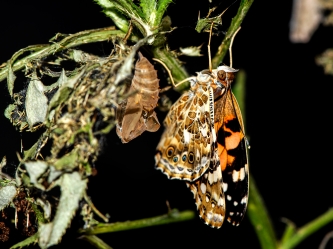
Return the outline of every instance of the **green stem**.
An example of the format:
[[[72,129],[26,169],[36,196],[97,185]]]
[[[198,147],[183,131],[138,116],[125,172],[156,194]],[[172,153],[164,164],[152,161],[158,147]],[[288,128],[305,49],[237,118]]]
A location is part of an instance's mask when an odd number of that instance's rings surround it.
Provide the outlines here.
[[[36,50],[28,56],[27,56],[15,62],[12,60],[10,61],[14,62],[13,67],[12,65],[13,71],[21,70],[26,65],[29,60],[35,60],[55,53],[66,49],[84,44],[109,40],[112,36],[122,37],[126,35],[121,31],[117,30],[113,27],[89,30],[66,36],[65,38],[60,41],[53,44],[47,45],[40,45],[30,46],[26,48],[19,50],[14,56],[16,60],[17,56],[25,52]],[[0,82],[4,80],[7,76],[8,72],[8,63],[7,66],[0,70]]]
[[[277,248],[277,242],[276,237],[270,218],[260,194],[255,183],[254,179],[250,176],[250,185],[249,187],[250,191],[248,207],[247,212],[249,218],[257,234],[259,241],[261,245],[261,248],[266,249],[273,249]]]
[[[333,209],[330,209],[325,213],[320,216],[307,224],[296,231],[296,233],[287,240],[280,244],[279,249],[289,249],[293,248],[303,241],[306,238],[313,233],[317,231],[324,226],[333,221]]]
[[[105,233],[115,232],[127,230],[136,229],[153,226],[160,225],[169,224],[171,223],[185,221],[193,219],[197,215],[192,211],[184,211],[180,212],[174,209],[167,214],[155,217],[142,219],[133,221],[129,221],[113,223],[109,224],[100,224],[95,227],[88,229],[82,229],[78,232],[87,235],[91,235]]]
[[[240,6],[236,15],[232,20],[231,24],[220,46],[219,46],[217,54],[213,57],[212,64],[213,68],[217,68],[223,60],[230,46],[230,43],[232,38],[234,34],[240,26],[246,15],[254,0],[241,0]]]
[[[158,47],[154,48],[153,49],[153,53],[156,58],[164,62],[172,73],[172,76],[175,81],[175,83],[179,82],[189,77],[188,73],[187,72],[180,64],[176,58],[169,52],[165,49]],[[179,91],[183,91],[183,90],[188,88],[188,84],[182,84],[175,90]]]
[[[79,238],[82,239],[88,242],[95,247],[99,249],[112,249],[112,247],[111,247],[102,240],[96,236],[94,235],[84,235]]]

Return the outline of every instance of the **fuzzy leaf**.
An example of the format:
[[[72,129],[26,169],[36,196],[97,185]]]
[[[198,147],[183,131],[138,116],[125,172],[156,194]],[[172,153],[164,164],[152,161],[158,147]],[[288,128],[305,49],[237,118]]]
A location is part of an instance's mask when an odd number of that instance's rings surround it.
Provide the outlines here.
[[[2,210],[11,203],[16,194],[16,187],[12,185],[6,185],[8,186],[0,187],[0,210]]]
[[[128,24],[128,20],[120,13],[114,9],[110,9],[112,10],[105,10],[104,12],[107,16],[111,18],[114,23],[119,29],[125,33],[127,32],[129,27]]]
[[[43,161],[33,161],[29,162],[25,162],[25,166],[28,173],[30,177],[30,182],[35,186],[40,189],[45,190],[45,187],[41,184],[38,181],[38,180],[43,173],[45,172],[48,167],[47,163]]]
[[[12,66],[10,61],[8,62],[8,66],[7,83],[8,90],[9,92],[11,97],[13,97],[14,82],[16,78],[16,77],[13,71]]]
[[[12,249],[19,249],[27,246],[33,243],[36,243],[38,239],[38,233],[35,233],[35,234],[20,242],[16,244],[9,248]]]
[[[39,231],[39,244],[41,248],[46,248],[58,244],[70,223],[79,205],[79,201],[82,197],[87,186],[87,180],[82,180],[80,175],[77,171],[72,173],[68,173],[63,175],[58,182],[61,188],[61,195],[58,206],[56,214],[52,222],[45,224],[40,224]]]
[[[36,79],[32,79],[34,80],[31,80],[27,91],[25,104],[27,119],[28,123],[30,127],[38,123],[42,123],[45,121],[47,110],[47,102],[48,102],[47,98],[44,93],[44,86],[42,82]]]
[[[68,79],[66,82],[62,82],[62,84],[59,89],[55,94],[50,101],[49,108],[49,110],[51,110],[67,100],[74,87],[75,84],[82,75],[84,74],[85,70],[82,70],[82,71],[73,77]]]

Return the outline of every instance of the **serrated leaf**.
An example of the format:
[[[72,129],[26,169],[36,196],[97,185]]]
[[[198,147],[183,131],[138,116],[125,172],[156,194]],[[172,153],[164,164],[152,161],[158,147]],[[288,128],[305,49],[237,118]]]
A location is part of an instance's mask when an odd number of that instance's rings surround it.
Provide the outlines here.
[[[30,162],[25,162],[25,166],[30,178],[30,182],[36,187],[40,189],[45,190],[45,187],[41,184],[38,181],[38,180],[43,173],[45,172],[48,167],[47,163],[43,161],[32,161]]]
[[[27,117],[27,121],[30,127],[38,123],[42,123],[45,121],[47,110],[47,104],[48,100],[44,93],[44,86],[42,82],[37,79],[32,79],[34,80],[31,80],[27,90],[26,98],[25,103],[26,113]]]
[[[9,92],[11,97],[13,97],[14,82],[16,78],[16,77],[12,69],[11,61],[8,62],[8,66],[7,83],[8,90]]]
[[[33,243],[36,243],[38,239],[38,233],[35,233],[35,234],[20,242],[16,244],[9,248],[11,249],[15,249],[22,248],[28,246]]]
[[[58,182],[61,188],[61,195],[57,209],[56,214],[52,222],[45,224],[40,224],[39,229],[39,244],[41,248],[46,248],[59,243],[62,237],[69,225],[79,205],[79,201],[82,197],[84,193],[87,186],[87,180],[82,180],[80,175],[77,171],[72,173],[68,173],[63,175]]]
[[[109,10],[104,11],[104,12],[107,16],[111,18],[114,23],[119,29],[125,33],[127,32],[129,27],[128,24],[128,20],[121,14],[115,10],[113,9]]]
[[[50,170],[48,178],[48,183],[51,183],[57,179],[62,173],[62,171],[58,171],[55,167],[51,166],[50,165]]]
[[[62,84],[59,88],[59,89],[54,95],[50,101],[49,106],[49,110],[51,110],[67,100],[74,87],[75,84],[82,75],[84,74],[85,70],[83,69],[82,71],[73,77],[68,79],[66,82],[62,82]]]
[[[0,211],[2,210],[9,205],[12,201],[16,194],[16,187],[12,185],[6,185],[8,186],[0,187]]]
[[[195,46],[188,47],[184,48],[179,47],[181,48],[179,48],[181,52],[183,55],[195,57],[196,56],[203,56],[203,54],[201,54],[201,49],[202,45],[201,45],[197,47]]]

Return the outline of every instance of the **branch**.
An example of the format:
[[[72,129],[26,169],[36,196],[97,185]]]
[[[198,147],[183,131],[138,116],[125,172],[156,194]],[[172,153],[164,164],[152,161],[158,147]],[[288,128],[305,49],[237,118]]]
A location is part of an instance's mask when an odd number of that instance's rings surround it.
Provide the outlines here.
[[[184,211],[180,212],[174,208],[167,214],[155,217],[142,219],[133,221],[129,221],[113,223],[109,224],[99,224],[98,226],[87,229],[79,229],[79,233],[87,235],[93,235],[97,234],[115,232],[127,230],[136,229],[153,226],[168,224],[176,222],[187,221],[195,218],[195,212],[191,211]]]
[[[14,54],[11,60],[13,63],[13,72],[21,69],[26,65],[28,61],[38,59],[66,49],[84,44],[109,40],[109,39],[114,36],[122,37],[126,35],[121,31],[117,30],[113,27],[107,27],[109,28],[104,28],[84,31],[71,35],[66,36],[65,38],[60,41],[53,44],[45,45],[34,45],[20,50]],[[0,82],[4,80],[7,76],[8,70],[8,62],[6,67],[0,69]],[[20,55],[28,51],[35,51],[28,56],[27,56],[15,62],[16,58]],[[57,39],[58,34],[55,38]]]
[[[333,209],[328,210],[328,211],[312,221],[300,228],[296,230],[292,237],[291,235],[288,240],[282,241],[284,242],[280,244],[279,249],[289,249],[293,248],[303,241],[306,238],[315,232],[329,223],[333,221]]]
[[[231,40],[234,34],[240,26],[246,15],[254,0],[241,0],[240,6],[236,15],[232,20],[231,24],[221,44],[218,49],[218,51],[214,57],[212,61],[212,64],[213,68],[217,68],[223,60],[229,48]]]

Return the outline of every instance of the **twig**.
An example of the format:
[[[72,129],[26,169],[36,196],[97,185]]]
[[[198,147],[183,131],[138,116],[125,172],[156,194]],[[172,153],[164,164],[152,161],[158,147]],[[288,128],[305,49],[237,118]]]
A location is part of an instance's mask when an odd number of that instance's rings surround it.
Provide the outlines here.
[[[197,215],[192,211],[184,211],[180,212],[174,208],[167,214],[155,217],[142,219],[133,221],[129,221],[113,223],[109,224],[99,224],[98,226],[87,229],[82,229],[78,232],[87,235],[92,235],[106,233],[116,232],[120,231],[136,229],[153,226],[167,224],[177,222],[185,221],[193,219]]]
[[[254,0],[241,0],[240,6],[236,15],[232,20],[231,24],[221,44],[218,49],[218,51],[214,57],[212,61],[212,64],[213,68],[217,68],[220,63],[221,63],[227,52],[230,46],[231,39],[234,35],[234,34],[240,26],[246,15]]]

